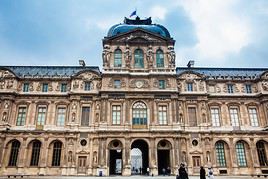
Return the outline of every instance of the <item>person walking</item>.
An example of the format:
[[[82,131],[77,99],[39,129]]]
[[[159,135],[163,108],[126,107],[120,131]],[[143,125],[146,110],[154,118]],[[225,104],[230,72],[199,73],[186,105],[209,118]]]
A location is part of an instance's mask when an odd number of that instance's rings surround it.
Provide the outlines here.
[[[188,176],[188,174],[185,168],[185,166],[182,162],[179,169],[179,179],[189,179]]]
[[[201,166],[200,169],[200,179],[206,179],[206,172],[203,166]]]
[[[208,170],[208,178],[210,179],[214,179],[213,171],[212,167],[209,167]]]

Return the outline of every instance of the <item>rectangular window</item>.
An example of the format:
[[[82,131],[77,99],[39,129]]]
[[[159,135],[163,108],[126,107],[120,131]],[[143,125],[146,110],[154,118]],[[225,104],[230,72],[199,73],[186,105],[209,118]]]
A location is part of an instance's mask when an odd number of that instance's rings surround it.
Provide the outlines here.
[[[237,156],[238,166],[242,167],[246,167],[247,165],[246,159],[245,152],[244,144],[240,142],[239,141],[236,145],[236,152]]]
[[[217,108],[211,108],[211,116],[212,126],[216,127],[217,125],[217,127],[220,126],[220,122],[219,109]]]
[[[46,112],[46,107],[38,107],[37,123],[37,125],[44,125],[45,124]]]
[[[195,107],[189,107],[188,110],[189,124],[189,126],[193,126],[191,127],[196,126],[197,126],[197,122],[196,109]]]
[[[66,83],[62,83],[61,86],[61,92],[67,92],[67,84]]]
[[[166,87],[165,80],[159,80],[159,89],[165,89]]]
[[[25,125],[26,117],[26,107],[19,107],[18,110],[17,121],[16,125],[18,126],[22,126]]]
[[[187,83],[187,91],[193,91],[193,83]]]
[[[23,92],[29,92],[29,83],[24,83],[23,86]]]
[[[252,86],[250,84],[246,84],[245,86],[246,90],[246,93],[252,93]]]
[[[239,122],[238,109],[236,108],[230,108],[230,112],[231,124],[232,126],[237,127],[239,126]]]
[[[257,112],[256,108],[249,108],[249,116],[251,124],[251,126],[255,127],[259,126],[258,121]]]
[[[64,107],[59,107],[57,110],[57,126],[64,126],[65,122],[66,114],[66,108]]]
[[[114,80],[114,88],[119,89],[121,88],[121,81],[119,80]]]
[[[112,124],[115,125],[119,125],[121,120],[121,106],[119,105],[113,105],[112,108]]]
[[[162,106],[162,105],[158,107],[158,112],[159,124],[162,125],[166,125],[167,123],[167,106]]]
[[[47,83],[43,83],[42,90],[42,92],[48,92],[48,84]]]
[[[228,93],[234,93],[233,86],[233,84],[227,84],[227,89]]]
[[[89,126],[89,122],[90,112],[90,107],[82,107],[82,115],[81,122],[81,126]]]
[[[90,86],[92,86],[92,82],[85,82],[84,90],[86,91],[90,91],[92,87]]]

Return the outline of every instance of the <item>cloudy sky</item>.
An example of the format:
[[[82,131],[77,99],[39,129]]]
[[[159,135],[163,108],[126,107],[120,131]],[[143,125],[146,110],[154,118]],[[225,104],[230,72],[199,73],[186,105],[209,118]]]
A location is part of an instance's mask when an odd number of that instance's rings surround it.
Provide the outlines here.
[[[98,66],[102,65],[101,55],[102,49],[102,39],[107,33],[109,28],[114,24],[121,23],[124,17],[128,17],[136,7],[137,13],[141,18],[152,17],[154,23],[158,23],[163,25],[168,28],[172,36],[176,41],[175,47],[176,53],[177,66],[186,66],[188,60],[195,60],[195,66],[226,67],[268,67],[268,0],[164,0],[62,0],[0,0],[0,65],[78,65],[78,59],[85,59],[87,65]]]

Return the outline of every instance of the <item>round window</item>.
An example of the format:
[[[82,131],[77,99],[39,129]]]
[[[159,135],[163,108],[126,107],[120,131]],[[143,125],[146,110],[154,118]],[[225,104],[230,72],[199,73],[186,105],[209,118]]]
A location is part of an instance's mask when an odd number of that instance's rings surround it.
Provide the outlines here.
[[[84,139],[83,138],[80,142],[80,143],[82,146],[86,146],[87,145],[87,141]]]
[[[119,142],[117,141],[116,140],[113,144],[114,147],[118,147],[119,146]]]
[[[160,143],[161,147],[165,147],[166,146],[166,142],[165,141],[161,141]]]
[[[198,142],[195,138],[192,142],[192,143],[193,146],[197,146],[198,144]]]

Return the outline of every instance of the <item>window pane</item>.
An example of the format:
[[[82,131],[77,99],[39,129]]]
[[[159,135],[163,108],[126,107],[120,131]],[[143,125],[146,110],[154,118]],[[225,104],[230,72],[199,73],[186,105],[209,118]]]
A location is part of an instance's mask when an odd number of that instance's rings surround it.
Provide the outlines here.
[[[164,55],[162,50],[157,50],[156,55],[156,66],[159,67],[164,67]]]
[[[62,143],[60,142],[55,142],[53,146],[53,151],[52,162],[52,166],[60,166],[61,158],[61,151]]]
[[[20,147],[20,142],[16,141],[13,141],[12,144],[10,153],[9,162],[8,166],[15,166],[17,165],[17,161]]]
[[[227,87],[228,93],[233,93],[234,92],[233,87],[233,85],[232,84],[228,84]]]
[[[232,126],[237,126],[235,127],[239,126],[239,120],[238,113],[238,109],[234,108],[230,108],[230,114],[231,122]]]
[[[42,87],[42,92],[48,92],[48,84],[46,83],[44,83]]]
[[[158,113],[159,123],[160,125],[164,125],[167,124],[167,107],[165,106],[159,106],[158,109]]]
[[[39,160],[40,151],[41,143],[40,141],[34,141],[32,145],[32,150],[31,161],[30,166],[38,166]]]
[[[121,116],[121,106],[120,105],[116,105],[112,107],[112,124],[119,125],[120,124]]]
[[[137,68],[144,68],[144,60],[143,57],[144,59],[143,55],[144,57],[143,52],[141,49],[137,49],[136,51],[135,49],[134,56],[134,67]]]
[[[24,83],[23,86],[23,92],[29,92],[29,83]]]
[[[67,84],[66,83],[62,83],[61,86],[61,92],[66,92],[67,90]]]
[[[250,84],[246,84],[246,93],[252,93],[252,88]]]
[[[165,89],[166,87],[165,80],[159,80],[159,89]]]
[[[259,126],[258,121],[257,112],[256,108],[250,108],[249,111],[249,115],[251,123],[251,126],[255,126],[253,127]]]
[[[25,125],[26,117],[26,107],[19,107],[17,117],[17,121],[16,125],[18,126],[22,126]]]
[[[133,105],[133,110],[132,108],[133,114],[132,112],[133,117],[132,122],[133,120],[133,125],[146,125],[147,123],[147,108],[145,104],[141,102],[138,102]]]
[[[84,89],[85,91],[89,91],[93,89],[93,85],[92,82],[85,82],[84,85],[85,83]]]
[[[37,125],[44,125],[45,123],[46,111],[46,107],[39,107],[38,110],[37,121]]]
[[[244,144],[242,142],[238,142],[236,145],[236,152],[237,156],[238,166],[242,166],[243,167],[247,166],[245,152]]]
[[[114,88],[118,88],[117,89],[121,88],[121,81],[119,80],[114,80]]]
[[[267,158],[266,155],[266,151],[265,147],[264,142],[260,141],[261,142],[257,142],[256,147],[257,145],[257,150],[259,161],[260,166],[268,166]]]
[[[122,51],[120,49],[116,49],[118,50],[115,50],[114,55],[114,67],[121,67],[122,65]]]
[[[212,126],[220,126],[219,110],[218,108],[211,108],[211,116]]]
[[[217,142],[216,145],[216,150],[217,162],[220,167],[225,167],[226,165],[225,154],[224,147],[224,143],[222,142]]]
[[[189,107],[188,110],[189,124],[189,126],[197,126],[197,121],[196,112],[196,108],[194,107]]]
[[[88,107],[82,107],[82,115],[81,122],[81,126],[89,126],[89,122],[90,112],[90,108]]]
[[[193,91],[193,84],[191,83],[187,83],[187,91]]]
[[[65,122],[66,112],[66,108],[64,107],[60,107],[59,109],[58,107],[57,114],[57,126],[64,126]]]

